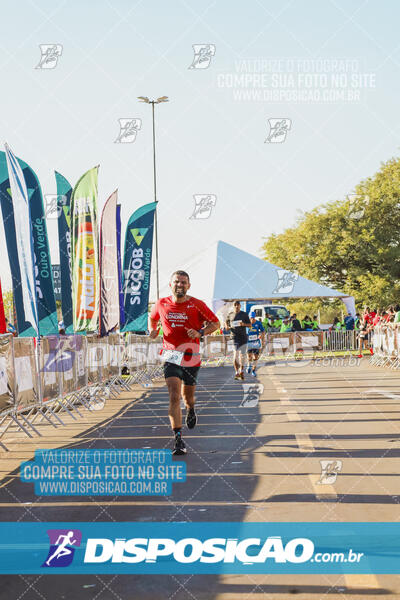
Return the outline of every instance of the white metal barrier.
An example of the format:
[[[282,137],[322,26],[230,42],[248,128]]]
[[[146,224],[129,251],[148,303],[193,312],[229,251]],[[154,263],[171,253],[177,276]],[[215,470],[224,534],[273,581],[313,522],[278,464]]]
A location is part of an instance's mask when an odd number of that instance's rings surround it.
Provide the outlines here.
[[[83,415],[82,410],[94,410],[100,401],[104,402],[111,396],[117,396],[123,389],[128,390],[132,383],[145,381],[146,385],[162,373],[157,354],[161,342],[137,336],[141,342],[131,338],[131,334],[124,336],[117,333],[101,338],[95,335],[50,336],[41,338],[39,342],[33,338],[15,338],[8,334],[0,336],[0,439],[10,428],[15,427],[29,437],[40,434],[34,422],[46,419],[54,428],[64,424],[64,412],[74,420]],[[134,354],[133,350],[140,348],[140,343],[144,352],[145,361],[135,363],[128,359]],[[130,373],[128,380],[122,376],[122,369],[127,356]],[[0,446],[7,451],[6,446],[0,440]]]
[[[378,366],[388,366],[393,369],[399,368],[400,364],[400,330],[398,325],[389,324],[386,326],[376,326],[372,333],[371,343],[373,351],[373,355],[370,360],[371,364]]]
[[[147,336],[114,333],[104,338],[94,335],[51,336],[42,338],[38,342],[33,338],[15,338],[8,334],[0,336],[0,439],[9,427],[15,426],[29,437],[40,434],[34,424],[37,419],[46,420],[55,427],[64,425],[63,412],[75,419],[82,415],[82,409],[92,410],[99,401],[105,402],[110,396],[115,396],[136,382],[148,388],[154,380],[162,375],[162,364],[160,360],[162,338],[152,340]],[[351,350],[356,348],[355,332],[315,332],[268,333],[260,358],[278,355],[325,350]],[[204,365],[217,366],[232,362],[234,353],[234,344],[228,335],[207,336],[199,347]],[[389,360],[389,356],[398,358],[398,333],[383,333],[376,331],[374,339],[375,346],[382,347],[382,359]],[[0,440],[0,446],[5,447]]]
[[[336,351],[357,350],[357,331],[353,330],[349,331],[338,331],[334,330],[332,331],[324,331],[323,334],[324,341],[323,344],[323,349],[329,351]]]

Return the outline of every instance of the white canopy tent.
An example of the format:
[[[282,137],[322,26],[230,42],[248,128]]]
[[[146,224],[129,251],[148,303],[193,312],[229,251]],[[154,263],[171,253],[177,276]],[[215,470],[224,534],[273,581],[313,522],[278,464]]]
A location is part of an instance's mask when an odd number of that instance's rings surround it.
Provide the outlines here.
[[[251,301],[279,300],[301,298],[307,299],[314,298],[339,298],[344,302],[349,313],[355,316],[355,302],[353,297],[328,287],[301,277],[298,273],[285,270],[223,241],[218,241],[203,252],[176,267],[189,272],[191,283],[190,294],[205,301],[216,312],[226,303],[236,299]],[[161,296],[170,296],[170,288],[166,286],[160,290]]]

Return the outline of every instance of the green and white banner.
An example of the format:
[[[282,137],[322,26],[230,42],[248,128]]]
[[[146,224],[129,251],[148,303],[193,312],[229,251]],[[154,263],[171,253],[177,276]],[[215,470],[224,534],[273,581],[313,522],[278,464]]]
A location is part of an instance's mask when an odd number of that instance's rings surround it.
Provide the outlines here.
[[[154,218],[157,203],[153,202],[141,207],[133,213],[129,220],[126,231],[123,273],[123,284],[125,319],[124,331],[147,331],[148,305],[149,298]]]
[[[72,220],[71,224],[72,240],[71,266],[73,313],[74,332],[98,332],[99,318],[99,260],[97,218],[98,167],[94,167],[83,175],[76,184],[72,193],[71,204],[71,212]]]

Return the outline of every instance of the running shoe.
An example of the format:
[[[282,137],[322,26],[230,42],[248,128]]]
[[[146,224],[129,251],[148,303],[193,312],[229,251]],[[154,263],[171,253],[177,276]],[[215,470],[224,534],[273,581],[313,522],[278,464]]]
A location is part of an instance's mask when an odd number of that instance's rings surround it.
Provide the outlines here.
[[[251,373],[253,377],[256,377],[256,371],[254,368]]]
[[[251,372],[251,366],[248,366],[247,369],[246,368],[248,374],[252,373]]]
[[[197,420],[197,416],[194,408],[189,408],[191,409],[187,410],[186,417],[186,424],[188,428],[188,429],[192,429],[196,426]]]
[[[244,375],[242,371],[239,375],[239,379],[242,380],[244,380],[244,378],[245,380]]]
[[[241,378],[240,374],[236,373],[234,377],[235,380],[241,380]]]
[[[175,438],[175,444],[174,449],[172,453],[174,455],[183,455],[187,453],[186,447],[181,437],[181,435],[177,435]]]

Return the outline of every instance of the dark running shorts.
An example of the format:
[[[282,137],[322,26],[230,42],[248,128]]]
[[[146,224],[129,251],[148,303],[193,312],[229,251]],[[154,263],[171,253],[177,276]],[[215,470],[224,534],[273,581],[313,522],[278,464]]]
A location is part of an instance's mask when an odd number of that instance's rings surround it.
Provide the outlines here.
[[[170,377],[177,377],[182,380],[185,385],[196,385],[198,373],[201,366],[194,366],[184,367],[173,363],[165,362],[163,365],[164,377],[166,379]]]
[[[247,351],[248,354],[252,354],[259,357],[261,349],[259,348],[248,348]]]
[[[247,339],[243,340],[233,340],[233,342],[235,350],[240,350],[243,355],[246,351],[247,347]]]

